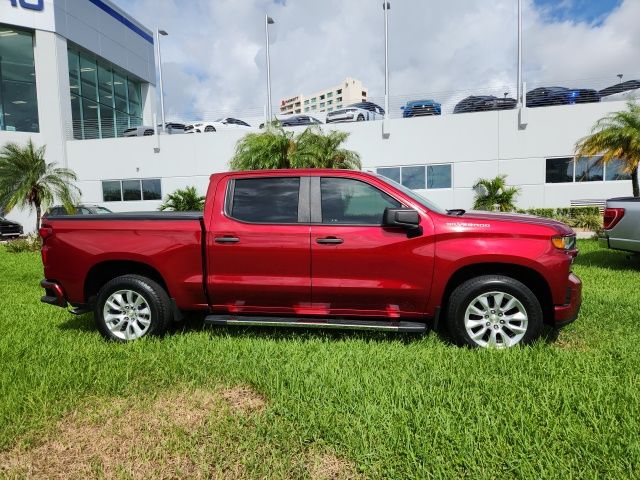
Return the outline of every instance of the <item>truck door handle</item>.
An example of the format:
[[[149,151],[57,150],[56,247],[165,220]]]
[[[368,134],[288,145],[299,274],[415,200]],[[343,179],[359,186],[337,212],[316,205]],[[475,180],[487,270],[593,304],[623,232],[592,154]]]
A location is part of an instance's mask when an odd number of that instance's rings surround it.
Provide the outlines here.
[[[232,244],[237,243],[241,240],[239,238],[235,237],[227,236],[223,236],[225,237],[216,237],[215,239],[215,243],[222,244]]]
[[[340,244],[344,243],[344,240],[340,238],[334,237],[327,237],[325,238],[317,238],[316,241],[319,244]]]

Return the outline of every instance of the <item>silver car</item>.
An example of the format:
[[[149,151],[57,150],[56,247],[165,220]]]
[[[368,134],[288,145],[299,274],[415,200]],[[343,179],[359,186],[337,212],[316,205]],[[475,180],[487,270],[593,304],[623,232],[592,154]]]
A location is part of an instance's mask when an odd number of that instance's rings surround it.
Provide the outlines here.
[[[601,245],[608,248],[636,253],[640,253],[640,198],[636,197],[625,197],[621,198],[615,198],[607,200],[604,215],[604,237],[600,238]]]
[[[380,120],[384,119],[385,112],[383,108],[371,102],[360,102],[348,106],[344,108],[327,113],[325,123],[351,122],[375,120]]]

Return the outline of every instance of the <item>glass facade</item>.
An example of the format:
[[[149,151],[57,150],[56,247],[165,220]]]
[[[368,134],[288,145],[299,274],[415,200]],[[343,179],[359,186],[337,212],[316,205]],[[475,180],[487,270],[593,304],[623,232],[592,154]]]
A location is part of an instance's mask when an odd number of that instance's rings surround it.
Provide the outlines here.
[[[12,27],[0,25],[0,130],[28,132],[39,132],[39,123],[36,88],[36,83],[33,44],[33,33]]]
[[[88,139],[122,137],[125,129],[142,125],[142,104],[141,83],[127,76],[126,73],[76,50],[68,49],[68,57],[73,125],[73,135],[75,139]]]

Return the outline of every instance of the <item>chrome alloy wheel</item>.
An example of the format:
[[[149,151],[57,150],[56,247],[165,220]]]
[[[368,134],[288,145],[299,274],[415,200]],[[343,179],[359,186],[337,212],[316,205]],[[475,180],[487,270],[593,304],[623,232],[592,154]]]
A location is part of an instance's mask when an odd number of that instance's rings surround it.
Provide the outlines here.
[[[511,347],[519,343],[527,332],[528,322],[528,315],[522,303],[515,297],[505,292],[493,291],[479,295],[469,303],[465,313],[464,321],[467,334],[480,347],[506,348]]]
[[[140,338],[146,334],[151,324],[151,311],[147,300],[140,294],[132,290],[118,290],[109,296],[104,305],[103,312],[103,317],[107,327],[113,335],[122,340],[134,340]]]

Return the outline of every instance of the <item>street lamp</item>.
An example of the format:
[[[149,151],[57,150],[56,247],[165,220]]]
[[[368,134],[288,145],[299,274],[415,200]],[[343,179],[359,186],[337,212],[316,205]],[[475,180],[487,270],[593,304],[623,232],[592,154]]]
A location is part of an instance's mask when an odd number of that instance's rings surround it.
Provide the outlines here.
[[[617,74],[617,76],[619,79],[619,83],[622,83],[623,74]]]
[[[162,131],[164,134],[165,130],[165,118],[164,95],[163,84],[162,61],[160,43],[160,36],[166,36],[169,34],[164,30],[158,28],[156,32],[157,54],[158,59],[159,75],[160,99],[161,109]]]
[[[522,0],[518,0],[517,23],[518,24],[517,29],[517,87],[517,105],[521,106],[525,103],[523,102],[522,79]]]
[[[266,14],[265,15],[265,30],[266,52],[267,78],[267,118],[264,126],[271,122],[272,118],[271,88],[270,67],[269,40],[269,30],[268,26],[275,23],[273,19]]]
[[[389,119],[389,79],[388,56],[388,11],[390,8],[390,2],[386,1],[383,1],[384,21],[385,43],[385,119]]]

